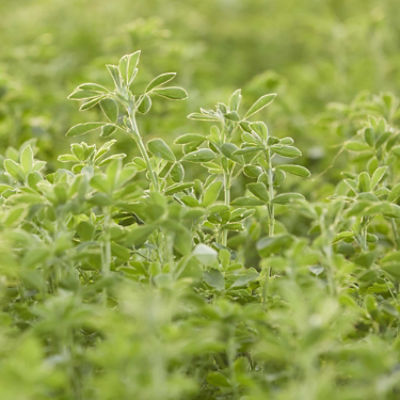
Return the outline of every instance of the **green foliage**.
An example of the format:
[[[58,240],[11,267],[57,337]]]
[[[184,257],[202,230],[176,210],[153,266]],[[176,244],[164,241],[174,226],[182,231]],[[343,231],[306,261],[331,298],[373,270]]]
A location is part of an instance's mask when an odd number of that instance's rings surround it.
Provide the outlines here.
[[[290,16],[282,2],[273,6],[261,1],[149,2],[137,4],[123,0],[108,8],[104,0],[93,3],[80,1],[66,7],[61,0],[40,0],[22,9],[6,1],[0,5],[7,26],[16,25],[9,33],[0,26],[0,38],[14,34],[15,50],[5,48],[0,64],[8,79],[0,78],[0,343],[0,399],[95,399],[221,399],[253,400],[264,399],[398,399],[400,394],[399,352],[400,212],[400,137],[399,132],[400,102],[393,93],[357,94],[360,89],[396,89],[396,58],[384,59],[398,48],[390,36],[398,30],[393,18],[398,3],[387,0],[378,5],[369,2],[293,2]],[[85,114],[79,114],[64,101],[66,86],[84,80],[69,96]],[[146,52],[133,51],[112,64],[100,67],[121,52],[141,44]],[[51,33],[28,44],[30,27]],[[49,18],[34,28],[30,21],[34,11]],[[71,12],[78,25],[59,36],[57,28],[71,27]],[[189,91],[173,84],[176,74],[171,68],[180,69],[178,78]],[[131,12],[144,17],[124,26]],[[118,32],[109,33],[116,20],[121,22]],[[16,69],[4,67],[7,55]],[[203,26],[202,38],[193,34]],[[268,35],[257,35],[263,25]],[[366,62],[383,55],[376,63]],[[23,22],[28,28],[17,32]]]

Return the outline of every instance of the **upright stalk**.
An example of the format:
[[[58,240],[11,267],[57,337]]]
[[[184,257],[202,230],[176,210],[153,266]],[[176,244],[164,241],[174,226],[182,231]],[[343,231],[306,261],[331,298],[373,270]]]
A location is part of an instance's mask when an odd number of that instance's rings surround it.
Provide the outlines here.
[[[159,190],[159,184],[157,176],[154,171],[151,165],[150,159],[143,141],[138,128],[134,112],[130,110],[129,114],[131,125],[131,132],[138,147],[142,157],[144,159],[154,190],[158,192]]]
[[[400,238],[398,230],[395,219],[393,218],[391,218],[391,223],[392,231],[395,243],[398,249],[400,246]]]
[[[267,173],[268,181],[269,197],[268,210],[269,217],[268,224],[268,235],[273,237],[274,233],[275,220],[274,211],[274,206],[273,201],[274,197],[273,178],[272,160],[271,153],[271,152],[268,146],[267,149],[268,175]]]
[[[224,200],[224,204],[229,207],[230,205],[230,197],[231,175],[231,171],[229,166],[229,162],[226,158],[222,160],[223,174],[223,178]],[[222,131],[222,143],[226,143],[227,139],[227,136],[233,132],[227,128],[227,126],[223,122]],[[222,234],[222,245],[225,246],[227,245],[227,240],[228,232],[225,228]]]
[[[368,249],[367,236],[368,232],[368,228],[369,218],[367,217],[362,217],[361,219],[359,231],[360,231],[358,235],[357,235],[359,243],[363,251],[367,251]]]
[[[224,204],[229,207],[230,205],[230,195],[231,177],[231,173],[228,168],[227,166],[226,168],[224,168],[223,178],[224,194]],[[227,245],[227,236],[228,232],[225,228],[222,235],[222,245],[225,246]]]

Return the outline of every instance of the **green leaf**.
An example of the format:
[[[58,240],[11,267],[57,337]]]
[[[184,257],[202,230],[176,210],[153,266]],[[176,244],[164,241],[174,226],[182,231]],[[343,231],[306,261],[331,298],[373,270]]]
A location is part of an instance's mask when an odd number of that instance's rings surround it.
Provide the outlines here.
[[[73,137],[86,134],[95,130],[99,128],[105,124],[102,122],[88,122],[86,123],[81,123],[76,125],[72,127],[67,131],[66,136]]]
[[[84,83],[80,85],[68,96],[68,99],[73,100],[85,100],[102,95],[106,94],[108,91],[105,87],[95,83]]]
[[[145,90],[145,92],[148,92],[157,87],[163,85],[168,82],[175,78],[176,74],[176,72],[167,72],[162,74],[161,74],[156,77],[150,81]]]
[[[116,89],[120,89],[122,86],[122,76],[119,71],[119,68],[115,65],[108,64],[106,67],[111,76],[113,81],[116,88]]]
[[[240,157],[237,153],[239,149],[235,144],[231,143],[223,143],[220,149],[224,156],[234,161],[239,163],[243,163],[242,157]]]
[[[264,183],[260,182],[255,182],[257,183],[250,183],[247,185],[247,189],[255,196],[259,199],[264,202],[264,204],[269,202],[269,196],[268,191]]]
[[[273,93],[271,94],[267,94],[260,97],[249,109],[245,115],[246,119],[247,118],[255,114],[272,103],[276,96],[276,95],[277,94]]]
[[[386,202],[381,202],[379,203],[374,205],[370,207],[365,210],[363,210],[363,214],[366,215],[376,215],[374,214],[382,215],[382,214],[387,217],[392,218],[400,218],[400,207],[399,205]]]
[[[110,161],[120,159],[122,159],[126,157],[126,154],[124,153],[116,153],[118,154],[113,154],[103,159],[99,164],[100,166],[107,165]],[[123,173],[119,176],[122,177],[126,173],[129,171],[135,171],[136,173],[136,169],[127,167],[121,172]]]
[[[302,155],[301,151],[296,147],[288,145],[276,144],[271,146],[271,150],[275,153],[276,153],[284,157],[290,158],[294,158],[299,157]]]
[[[170,175],[173,181],[175,182],[179,182],[183,181],[185,174],[185,172],[183,166],[179,163],[175,163],[171,170]]]
[[[355,236],[354,232],[350,231],[343,231],[336,235],[333,241],[333,243],[336,243],[340,241],[352,242],[353,241]]]
[[[198,200],[194,197],[191,195],[185,195],[180,198],[180,199],[184,204],[190,207],[198,207],[200,204]]]
[[[257,250],[261,257],[267,257],[273,254],[281,253],[289,248],[294,239],[291,236],[286,234],[282,234],[277,236],[265,237],[259,240],[256,245]]]
[[[366,128],[364,131],[364,138],[366,142],[367,142],[369,146],[373,147],[375,142],[375,133],[373,129],[371,128]]]
[[[361,172],[358,178],[358,188],[360,192],[369,192],[370,190],[370,177],[367,172],[363,171],[364,172]]]
[[[175,155],[163,139],[154,139],[150,140],[147,144],[148,150],[157,157],[161,158],[165,160],[173,162],[176,161]]]
[[[119,109],[117,103],[113,100],[109,98],[100,101],[99,105],[103,113],[110,122],[114,123],[117,121],[119,113]]]
[[[122,166],[121,160],[119,159],[115,159],[110,162],[107,166],[106,173],[106,180],[111,191],[113,189],[117,186],[118,178],[120,174]]]
[[[94,236],[96,230],[94,225],[87,221],[83,221],[79,223],[79,224],[76,228],[77,233],[79,237],[82,241],[90,241]]]
[[[249,268],[247,271],[239,275],[230,286],[232,288],[242,287],[248,285],[248,283],[256,281],[259,277],[259,273],[253,268]]]
[[[80,111],[85,111],[90,109],[94,107],[100,103],[104,98],[104,96],[98,96],[85,100],[87,101],[82,102],[79,108]]]
[[[110,190],[110,188],[106,179],[106,177],[105,175],[101,173],[102,174],[97,174],[92,177],[90,181],[91,186],[95,189],[99,191],[104,193],[108,193]]]
[[[177,252],[183,256],[189,254],[192,248],[192,236],[190,231],[180,224],[177,223],[173,224],[169,221],[168,226],[173,229],[175,233],[174,242],[174,247]]]
[[[205,208],[206,207],[212,204],[218,199],[222,186],[222,182],[220,181],[215,181],[209,185],[203,195],[203,199],[202,204]]]
[[[11,159],[5,159],[3,163],[4,168],[8,174],[17,180],[22,180],[24,177],[24,173],[20,165],[13,160]]]
[[[113,124],[106,124],[101,127],[101,129],[100,136],[105,138],[109,136],[115,132],[117,128],[117,126]]]
[[[264,144],[263,146],[262,140],[253,129],[251,132],[244,131],[241,135],[243,142],[245,142],[247,144],[259,146],[262,145],[262,147],[260,148],[264,149]]]
[[[310,171],[306,168],[300,165],[288,164],[281,164],[276,166],[277,169],[280,169],[293,175],[295,175],[303,177],[308,177],[311,175]]]
[[[240,117],[238,113],[236,111],[232,111],[230,112],[226,112],[228,113],[224,114],[224,117],[228,120],[236,122],[240,121]]]
[[[50,253],[50,249],[49,248],[41,247],[36,247],[28,250],[25,254],[22,261],[25,267],[31,268],[32,267],[38,268],[40,265],[44,265]]]
[[[381,261],[383,266],[384,264],[395,262],[398,263],[400,267],[400,251],[394,251],[387,254],[383,257]]]
[[[387,166],[380,166],[382,167],[378,167],[374,172],[371,178],[370,184],[372,189],[374,189],[382,179],[386,173],[386,172],[388,168]]]
[[[239,109],[242,97],[241,93],[241,89],[237,89],[231,96],[229,100],[229,108],[232,110],[238,111]]]
[[[266,124],[264,122],[260,121],[255,121],[257,122],[252,122],[250,125],[253,135],[254,136],[256,137],[258,141],[261,141],[257,138],[259,138],[265,141],[266,140],[267,140],[269,135],[268,132],[268,128]]]
[[[355,141],[347,141],[346,143],[345,141],[344,147],[345,149],[356,152],[362,151],[369,150],[369,146],[367,143]]]
[[[218,388],[221,387],[230,387],[231,385],[227,377],[220,372],[214,371],[213,372],[209,372],[207,375],[207,383],[208,383]]]
[[[21,153],[20,160],[21,165],[23,170],[26,174],[32,170],[34,162],[33,155],[33,151],[30,145],[26,145],[28,146],[25,146]]]
[[[139,103],[137,107],[137,109],[140,113],[145,114],[151,109],[152,103],[150,96],[149,96],[145,94],[145,95],[142,96]]]
[[[121,76],[124,80],[129,87],[135,78],[138,71],[137,67],[140,59],[141,51],[139,50],[133,53],[125,55],[120,59],[118,69]]]
[[[244,197],[239,197],[232,201],[232,205],[238,206],[249,207],[260,206],[265,205],[265,202],[255,198],[242,196]]]
[[[220,121],[220,119],[215,115],[199,113],[200,112],[195,112],[188,115],[187,118],[191,120],[205,121],[209,122],[214,121]]]
[[[395,156],[400,157],[400,145],[396,145],[398,146],[395,146],[390,150]]]
[[[194,255],[199,262],[205,265],[211,265],[217,262],[218,258],[218,254],[216,250],[215,250],[209,246],[201,243],[201,244],[196,245],[194,249],[192,254]]]
[[[376,142],[375,147],[378,148],[382,146],[389,138],[393,132],[387,131],[385,132],[384,132],[380,135],[379,136]]]
[[[130,256],[130,250],[125,247],[115,242],[112,242],[111,245],[111,251],[112,255],[116,257],[121,260],[121,261],[126,262],[129,260]]]
[[[391,202],[397,202],[397,201],[400,196],[400,183],[398,183],[394,185],[390,191],[390,192],[387,199]]]
[[[203,277],[205,282],[211,287],[220,291],[225,289],[225,281],[224,277],[221,272],[215,269],[211,269],[210,271],[205,271]]]
[[[186,90],[180,87],[174,86],[170,86],[172,87],[168,87],[154,88],[152,92],[157,95],[166,98],[176,100],[182,100],[187,98],[188,96]]]
[[[185,190],[194,186],[192,182],[188,182],[186,183],[178,183],[168,187],[165,192],[166,195],[171,195]]]
[[[72,154],[64,154],[59,156],[58,156],[57,160],[61,162],[76,162],[80,160],[74,155]]]
[[[257,166],[249,164],[243,168],[243,172],[247,177],[254,178],[258,178],[262,173],[262,169],[258,166]]]
[[[258,146],[247,146],[239,149],[234,153],[237,155],[246,155],[259,152],[264,150],[264,147]]]
[[[135,247],[139,247],[143,245],[151,234],[155,229],[155,225],[138,225],[132,229],[127,235],[125,239],[125,243],[128,245],[134,245]]]
[[[382,268],[396,279],[400,279],[400,252],[398,251],[392,251],[387,254],[382,258],[381,263]]]
[[[304,196],[302,194],[298,193],[284,193],[282,194],[278,194],[278,195],[274,197],[273,202],[275,204],[280,204],[284,205],[289,204],[296,201],[303,200],[304,200]]]
[[[217,157],[215,153],[211,150],[206,148],[202,148],[192,152],[185,155],[182,160],[184,161],[197,162],[207,162],[212,160],[216,158]]]
[[[10,227],[14,224],[16,225],[21,222],[26,215],[28,211],[27,207],[24,204],[23,206],[12,208],[7,212],[6,217],[7,218],[4,218],[2,222],[8,227]]]
[[[198,146],[202,144],[206,139],[206,137],[200,134],[193,134],[190,133],[182,135],[176,139],[174,143],[179,145],[192,144]]]

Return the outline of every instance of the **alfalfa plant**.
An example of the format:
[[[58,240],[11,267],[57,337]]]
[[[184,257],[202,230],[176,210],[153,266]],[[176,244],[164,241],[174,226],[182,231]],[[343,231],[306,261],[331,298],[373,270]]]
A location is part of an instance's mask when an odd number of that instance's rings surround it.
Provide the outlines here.
[[[98,105],[102,111],[106,120],[102,122],[89,122],[76,125],[67,132],[68,137],[84,134],[101,128],[101,136],[107,137],[118,129],[125,132],[135,140],[146,168],[151,184],[150,189],[158,192],[161,188],[158,174],[162,168],[160,163],[150,159],[149,151],[162,159],[172,163],[171,171],[175,166],[176,158],[167,144],[161,139],[155,139],[147,144],[147,150],[137,122],[137,114],[146,114],[150,111],[154,97],[160,97],[175,100],[182,100],[187,98],[187,92],[179,86],[168,86],[167,84],[175,78],[176,72],[168,72],[158,75],[147,84],[143,92],[137,93],[132,86],[137,75],[141,51],[140,50],[131,54],[125,55],[120,59],[118,65],[106,65],[115,87],[111,90],[96,83],[82,83],[69,95],[69,99],[81,102],[80,110],[87,110]]]
[[[189,115],[190,119],[214,123],[207,136],[191,134],[184,135],[177,139],[176,143],[182,144],[185,155],[183,160],[202,163],[208,170],[210,175],[205,188],[205,193],[214,186],[218,185],[218,176],[222,176],[222,182],[225,206],[246,207],[266,206],[268,211],[268,236],[275,236],[275,204],[287,205],[296,200],[303,200],[304,196],[298,193],[278,193],[277,189],[284,181],[287,173],[307,178],[310,174],[307,168],[297,164],[281,163],[285,158],[294,159],[302,155],[301,151],[293,145],[294,141],[291,137],[280,138],[270,135],[267,125],[261,121],[252,121],[253,116],[271,104],[276,97],[275,93],[265,94],[258,99],[244,112],[240,111],[242,95],[239,88],[230,97],[228,104],[218,103],[214,109],[203,109]],[[256,181],[248,184],[247,188],[255,197],[244,196],[231,200],[231,192],[232,180],[242,173],[247,177]],[[223,231],[221,244],[226,247],[228,230],[227,226]],[[197,148],[205,142],[207,147]],[[276,164],[275,159],[280,156],[280,162]]]

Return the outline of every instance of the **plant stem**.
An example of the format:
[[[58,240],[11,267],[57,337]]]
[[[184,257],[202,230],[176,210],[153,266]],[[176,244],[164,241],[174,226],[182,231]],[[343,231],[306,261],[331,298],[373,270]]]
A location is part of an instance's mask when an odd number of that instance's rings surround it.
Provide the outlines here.
[[[224,195],[224,204],[229,207],[230,205],[230,195],[231,177],[231,173],[228,169],[228,167],[224,169],[223,177]],[[227,245],[227,237],[228,233],[226,229],[224,229],[222,237],[222,245],[225,246]]]
[[[159,191],[159,184],[157,176],[154,171],[151,165],[150,159],[147,151],[141,136],[137,125],[135,115],[134,113],[130,113],[130,120],[132,129],[132,133],[136,143],[138,147],[142,157],[144,159],[153,187],[155,191]]]
[[[400,244],[400,240],[398,231],[395,219],[393,218],[391,218],[391,225],[394,238],[397,248],[398,248]]]
[[[274,212],[274,206],[273,201],[274,197],[273,178],[272,161],[271,152],[269,148],[270,147],[267,147],[268,169],[268,182],[269,196],[268,211],[269,215],[268,228],[268,232],[269,236],[273,236],[274,234],[275,219]]]
[[[369,250],[368,249],[367,239],[368,229],[368,223],[369,221],[367,217],[362,217],[360,231],[360,233],[359,237],[361,248],[365,251]]]

